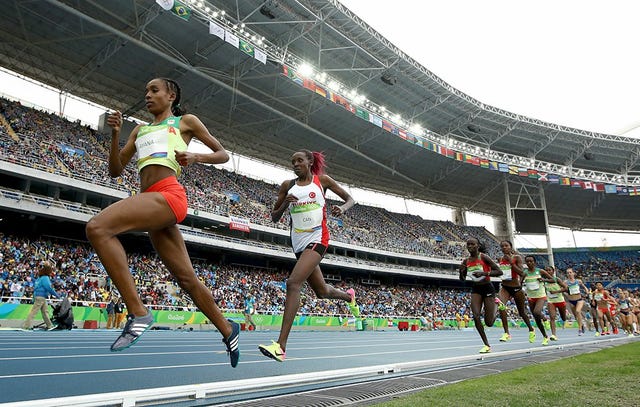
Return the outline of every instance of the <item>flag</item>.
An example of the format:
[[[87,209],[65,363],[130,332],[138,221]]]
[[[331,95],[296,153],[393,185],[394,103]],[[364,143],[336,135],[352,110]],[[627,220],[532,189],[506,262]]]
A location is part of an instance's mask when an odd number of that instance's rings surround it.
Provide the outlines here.
[[[374,114],[370,114],[370,122],[379,127],[382,127],[382,119],[378,116]]]
[[[302,85],[303,87],[312,91],[315,91],[316,85],[315,81],[314,81],[311,79],[305,78]]]
[[[498,163],[494,161],[490,161],[489,164],[489,169],[494,171],[498,171]]]
[[[503,163],[498,163],[498,168],[499,172],[508,173],[509,171],[509,166],[507,164]]]
[[[560,181],[561,185],[565,185],[566,186],[571,185],[571,179],[567,177],[561,177]]]
[[[267,60],[267,54],[263,51],[257,48],[255,48],[255,58],[259,61],[264,64],[266,64]]]
[[[618,195],[622,195],[625,196],[629,195],[629,191],[627,186],[618,186],[620,185],[616,186],[616,191]]]
[[[605,185],[600,183],[593,183],[592,186],[593,190],[599,192],[604,191],[605,187]]]
[[[575,179],[571,179],[571,187],[576,188],[583,188],[583,181]]]
[[[516,166],[509,166],[508,169],[509,174],[513,175],[517,175],[518,173],[518,167]]]
[[[528,177],[530,178],[537,179],[539,178],[538,173],[536,169],[528,169]]]
[[[173,4],[171,11],[173,14],[181,18],[186,21],[190,20],[191,14],[191,9],[184,4],[176,0]]]
[[[527,168],[519,167],[518,170],[518,175],[522,177],[528,177],[528,170]]]
[[[455,152],[455,160],[460,161],[464,161],[464,154],[460,152]]]
[[[238,37],[229,31],[225,31],[225,41],[230,44],[237,48],[239,47],[239,37]]]
[[[616,194],[617,192],[617,186],[615,185],[609,184],[605,184],[604,189],[605,193],[610,194]]]
[[[582,186],[584,190],[585,189],[593,189],[593,187],[592,182],[588,181],[584,181]]]
[[[549,182],[555,184],[559,184],[560,182],[560,177],[557,175],[553,174],[549,174],[548,177]]]
[[[483,168],[488,169],[489,167],[489,160],[487,159],[481,159],[480,162],[480,166]]]
[[[394,127],[391,123],[385,120],[382,120],[382,126],[383,130],[385,130],[389,132],[391,132]]]
[[[544,172],[538,172],[538,177],[539,181],[547,182],[549,181],[548,176],[548,174]]]
[[[407,140],[407,134],[405,130],[403,129],[399,129],[398,132],[399,137],[405,140]]]
[[[636,196],[640,195],[640,187],[630,187],[628,188],[629,194],[629,196]]]
[[[315,92],[323,97],[327,98],[327,93],[325,89],[317,85],[316,84],[314,91],[315,89]]]
[[[253,57],[255,53],[253,45],[247,41],[243,39],[239,39],[239,49],[245,53]]]
[[[209,26],[209,33],[218,37],[224,40],[225,34],[224,28],[213,21],[210,21]]]
[[[419,147],[424,147],[423,140],[420,138],[416,137],[415,140],[415,144],[421,146]]]
[[[366,110],[359,107],[356,107],[356,111],[355,112],[356,116],[357,116],[365,120],[369,121],[369,112]]]

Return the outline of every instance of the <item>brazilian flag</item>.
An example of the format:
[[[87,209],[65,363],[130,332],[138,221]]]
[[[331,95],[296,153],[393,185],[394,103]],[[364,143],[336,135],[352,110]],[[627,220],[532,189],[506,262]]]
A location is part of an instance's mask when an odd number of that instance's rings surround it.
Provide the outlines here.
[[[177,16],[187,21],[190,19],[191,15],[191,9],[184,4],[176,0],[173,5],[171,12]]]

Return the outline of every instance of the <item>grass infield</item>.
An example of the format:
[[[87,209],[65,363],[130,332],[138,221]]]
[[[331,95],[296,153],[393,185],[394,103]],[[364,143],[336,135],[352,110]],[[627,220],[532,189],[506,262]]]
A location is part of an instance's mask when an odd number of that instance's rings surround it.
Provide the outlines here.
[[[566,407],[603,406],[640,406],[640,341],[591,353],[579,355],[556,361],[538,364],[499,374],[488,374],[487,376],[427,390],[389,402],[376,404],[376,407],[466,406],[471,407],[488,406],[492,407],[507,406],[561,406]]]

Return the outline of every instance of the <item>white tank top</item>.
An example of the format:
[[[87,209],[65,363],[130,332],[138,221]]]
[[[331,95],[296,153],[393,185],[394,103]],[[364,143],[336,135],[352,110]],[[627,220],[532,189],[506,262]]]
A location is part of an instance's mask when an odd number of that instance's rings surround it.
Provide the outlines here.
[[[329,238],[329,234],[326,222],[325,199],[323,190],[318,176],[314,175],[311,183],[307,185],[301,186],[296,183],[287,193],[297,197],[299,201],[289,204],[289,210],[291,218],[291,238],[293,250],[296,254],[302,251],[311,243],[320,243],[328,247]]]

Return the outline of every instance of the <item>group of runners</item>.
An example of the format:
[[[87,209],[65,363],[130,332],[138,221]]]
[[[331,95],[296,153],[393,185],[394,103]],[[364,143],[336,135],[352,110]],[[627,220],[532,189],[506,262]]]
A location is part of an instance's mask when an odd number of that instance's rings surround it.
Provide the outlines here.
[[[472,280],[471,310],[475,327],[484,344],[479,353],[491,353],[491,347],[484,329],[484,325],[491,327],[499,314],[504,332],[499,340],[503,342],[511,341],[506,303],[512,301],[515,305],[519,315],[529,331],[529,342],[534,343],[536,339],[536,332],[530,320],[529,313],[533,316],[534,321],[543,338],[541,344],[546,347],[550,341],[557,341],[557,323],[558,319],[564,324],[568,319],[567,307],[578,323],[578,335],[582,335],[593,325],[595,336],[619,334],[619,325],[627,335],[637,335],[640,315],[640,296],[634,296],[628,290],[619,289],[615,297],[599,282],[595,283],[590,290],[579,278],[571,267],[566,270],[566,279],[560,278],[554,267],[548,266],[543,269],[537,266],[535,257],[531,255],[522,256],[513,247],[512,242],[505,240],[499,243],[503,254],[496,263],[487,253],[484,244],[476,238],[470,238],[467,242],[468,257],[460,264],[459,277],[463,281],[468,278]],[[497,293],[491,278],[500,278],[500,288]]]

